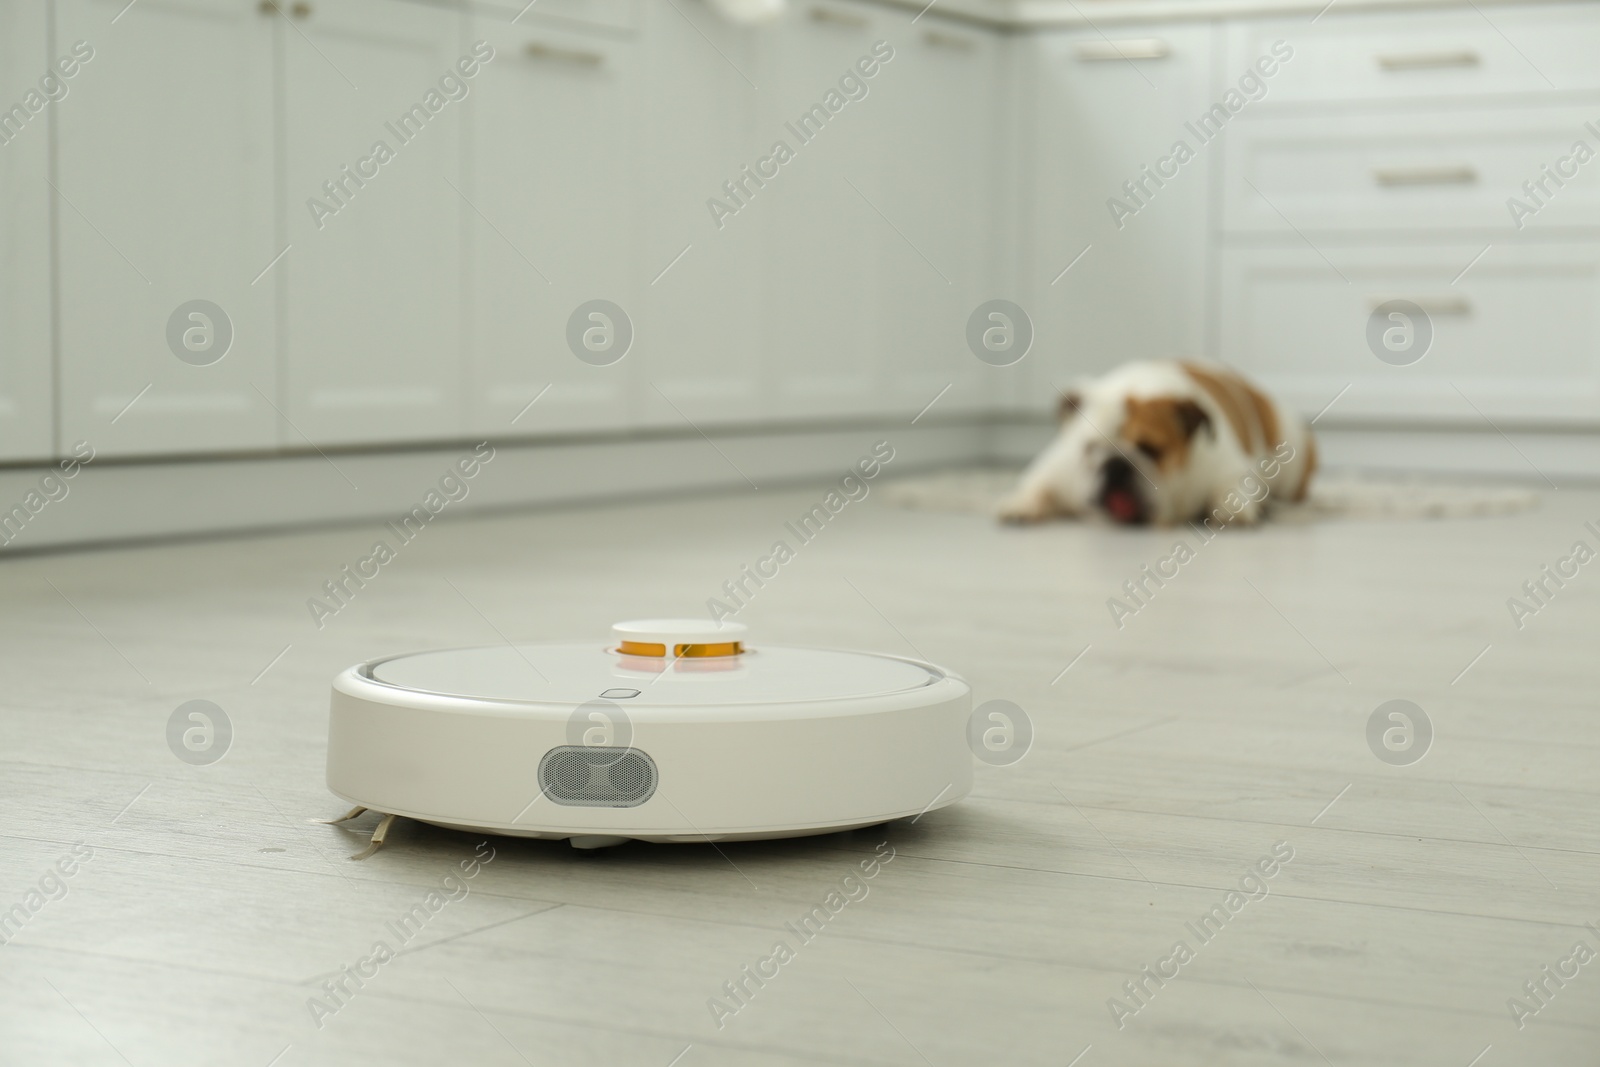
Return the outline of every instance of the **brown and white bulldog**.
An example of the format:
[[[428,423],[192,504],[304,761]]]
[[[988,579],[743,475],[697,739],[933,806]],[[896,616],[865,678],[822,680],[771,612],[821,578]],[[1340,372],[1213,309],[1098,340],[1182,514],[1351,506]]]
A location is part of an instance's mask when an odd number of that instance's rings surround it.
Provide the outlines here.
[[[1060,406],[1061,428],[1056,438],[1027,468],[1016,491],[1001,505],[999,516],[1009,522],[1033,522],[1055,517],[1084,517],[1102,513],[1117,523],[1170,525],[1189,520],[1215,520],[1213,524],[1256,524],[1273,500],[1303,501],[1316,465],[1315,444],[1308,424],[1231,370],[1218,365],[1163,361],[1130,363],[1064,395]]]

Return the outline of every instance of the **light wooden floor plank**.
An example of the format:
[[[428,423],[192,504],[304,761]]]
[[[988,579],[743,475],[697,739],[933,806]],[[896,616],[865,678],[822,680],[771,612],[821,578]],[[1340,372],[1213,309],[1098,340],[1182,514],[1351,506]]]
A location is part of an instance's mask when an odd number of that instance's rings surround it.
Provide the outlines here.
[[[342,810],[322,784],[328,681],[348,663],[406,649],[600,634],[616,618],[696,612],[821,492],[797,489],[436,524],[320,630],[304,601],[378,534],[366,527],[15,559],[1,563],[0,910],[23,898],[78,840],[97,852],[0,952],[0,1064],[380,1064],[936,1064],[1112,1065],[1447,1064],[1592,1063],[1600,1026],[1600,964],[1587,965],[1518,1030],[1506,1002],[1600,926],[1600,720],[1596,714],[1600,573],[1581,573],[1519,631],[1504,603],[1600,515],[1600,492],[1565,489],[1528,514],[1462,522],[1340,523],[1225,532],[1118,630],[1105,603],[1179,535],[1064,525],[1009,531],[982,519],[854,504],[740,615],[765,641],[919,652],[966,675],[978,700],[1016,700],[1035,721],[1035,748],[1013,768],[980,767],[972,798],[911,823],[795,841],[709,848],[630,845],[598,856],[543,842],[495,841],[496,859],[320,1030],[306,1005],[321,980],[357,959],[479,839],[403,822],[377,857],[352,864],[374,818],[340,829],[306,822]],[[882,839],[898,850],[878,880],[719,1028],[706,1003]],[[213,699],[234,720],[234,747],[219,764],[191,768],[166,750],[164,723],[178,703]],[[1421,704],[1436,728],[1425,759],[1393,767],[1368,749],[1367,717],[1395,696]],[[1204,945],[1186,929],[1280,839],[1296,858]],[[1106,1002],[1185,937],[1197,955],[1119,1029]]]

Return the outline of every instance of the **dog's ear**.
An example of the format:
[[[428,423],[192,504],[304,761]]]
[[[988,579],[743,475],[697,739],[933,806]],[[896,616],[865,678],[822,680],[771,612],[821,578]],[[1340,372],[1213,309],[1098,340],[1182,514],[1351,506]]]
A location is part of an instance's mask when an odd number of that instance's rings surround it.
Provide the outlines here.
[[[1064,422],[1079,410],[1082,405],[1082,397],[1077,391],[1069,391],[1060,395],[1057,412],[1058,420]]]
[[[1213,431],[1209,414],[1193,399],[1183,399],[1174,406],[1174,413],[1186,438],[1191,439],[1200,428],[1204,427],[1209,432]]]

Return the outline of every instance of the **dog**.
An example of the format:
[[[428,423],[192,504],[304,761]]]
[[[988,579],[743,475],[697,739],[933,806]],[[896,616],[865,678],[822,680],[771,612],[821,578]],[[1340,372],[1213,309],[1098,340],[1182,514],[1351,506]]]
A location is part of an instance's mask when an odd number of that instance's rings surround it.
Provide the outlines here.
[[[1106,517],[1118,524],[1167,526],[1194,520],[1253,525],[1265,518],[1270,500],[1303,501],[1317,464],[1316,446],[1309,425],[1230,369],[1216,365],[1174,361],[1131,362],[1063,396],[1059,406],[1060,432],[1026,470],[1016,491],[1000,506],[999,518],[1012,523],[1040,522],[1055,517]]]

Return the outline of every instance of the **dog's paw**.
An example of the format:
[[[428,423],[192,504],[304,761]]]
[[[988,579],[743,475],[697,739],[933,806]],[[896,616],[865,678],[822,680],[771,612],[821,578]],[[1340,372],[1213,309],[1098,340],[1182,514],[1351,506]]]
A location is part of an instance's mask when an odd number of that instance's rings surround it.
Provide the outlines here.
[[[1243,527],[1253,527],[1259,525],[1265,517],[1266,511],[1259,501],[1247,501],[1245,505],[1229,519],[1230,525],[1235,525]]]
[[[1049,492],[1044,490],[1028,490],[1018,492],[1002,502],[996,512],[996,516],[1001,522],[1014,525],[1031,524],[1045,521],[1060,513]]]

